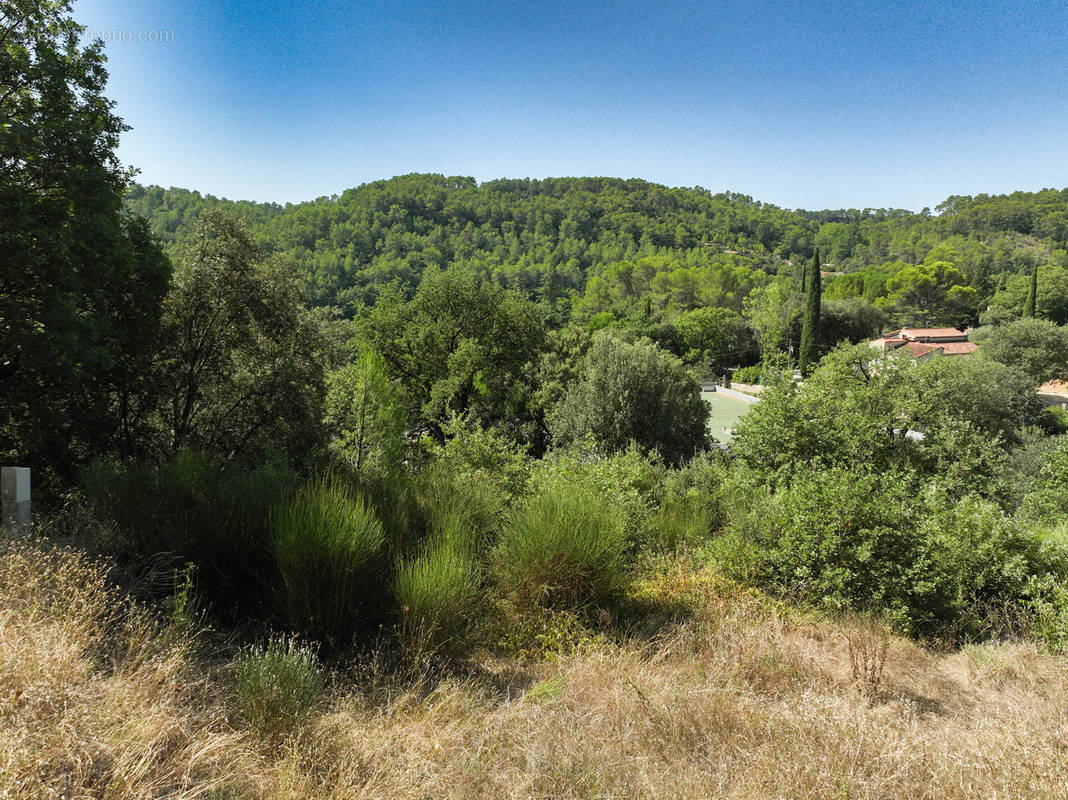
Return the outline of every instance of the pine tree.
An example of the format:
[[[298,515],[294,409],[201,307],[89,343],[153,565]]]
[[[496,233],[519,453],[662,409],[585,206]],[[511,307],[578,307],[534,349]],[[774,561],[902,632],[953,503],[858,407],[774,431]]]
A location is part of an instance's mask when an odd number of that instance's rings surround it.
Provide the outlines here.
[[[822,287],[821,282],[819,254],[816,249],[808,274],[806,301],[799,351],[799,367],[803,376],[807,376],[812,370],[818,360],[818,344],[820,328],[821,300]]]
[[[1028,318],[1035,318],[1037,315],[1036,310],[1037,302],[1038,267],[1037,263],[1032,270],[1030,289],[1024,310],[1023,317]]]

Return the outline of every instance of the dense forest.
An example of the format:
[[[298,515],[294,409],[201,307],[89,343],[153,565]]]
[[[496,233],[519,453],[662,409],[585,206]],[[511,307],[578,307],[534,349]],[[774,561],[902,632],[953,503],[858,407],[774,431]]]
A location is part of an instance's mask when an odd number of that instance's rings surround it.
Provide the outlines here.
[[[282,207],[136,185],[115,154],[124,126],[107,97],[103,43],[84,43],[67,3],[0,2],[0,459],[34,469],[34,519],[0,542],[0,794],[14,796],[258,797],[335,796],[496,796],[720,796],[729,784],[745,797],[804,796],[1056,796],[1065,786],[1062,706],[1068,693],[1068,412],[1045,403],[1037,387],[1068,375],[1068,190],[950,198],[935,210],[786,211],[740,195],[607,178],[489,181],[414,174],[364,185],[336,197]],[[870,347],[864,340],[894,325],[967,326],[975,353],[924,358]],[[727,374],[759,385],[728,446],[716,446],[699,381]]]
[[[802,267],[818,249],[826,273],[820,348],[823,353],[842,340],[858,342],[891,325],[971,326],[1012,320],[1022,314],[1031,270],[1039,269],[1038,303],[1043,315],[1061,325],[1068,321],[1068,190],[949,198],[935,209],[912,213],[897,209],[787,211],[732,192],[714,194],[701,188],[670,188],[635,179],[577,178],[476,182],[470,178],[410,175],[364,185],[336,196],[294,205],[226,201],[184,190],[132,185],[125,198],[127,210],[148,220],[152,230],[172,255],[190,240],[194,222],[205,209],[226,209],[244,218],[259,246],[290,259],[307,287],[309,303],[337,307],[345,317],[372,303],[384,286],[398,285],[411,296],[426,272],[458,265],[543,305],[555,327],[574,322],[595,329],[608,326],[634,328],[680,356],[708,350],[707,340],[715,339],[723,356],[690,360],[707,376],[753,362],[761,351],[794,348],[800,339],[802,301],[797,289]],[[718,309],[714,323],[705,309]]]
[[[181,189],[133,185],[126,195],[126,208],[145,219],[171,253],[189,240],[194,222],[206,208],[225,208],[247,219],[256,241],[269,250],[290,256],[307,279],[312,303],[345,305],[372,299],[379,284],[397,279],[414,289],[425,269],[463,263],[529,296],[565,297],[592,311],[625,311],[628,299],[638,305],[649,295],[654,311],[671,316],[701,305],[741,306],[749,290],[770,277],[789,272],[819,249],[826,270],[861,275],[844,281],[833,296],[879,300],[902,290],[887,284],[907,266],[944,262],[957,270],[945,282],[975,290],[966,310],[974,316],[986,308],[1008,278],[1037,264],[1063,268],[1068,258],[1068,190],[949,198],[935,209],[913,213],[897,209],[789,211],[732,192],[714,194],[702,188],[670,188],[635,179],[577,178],[475,182],[472,178],[410,175],[363,185],[339,195],[293,205],[228,201]]]

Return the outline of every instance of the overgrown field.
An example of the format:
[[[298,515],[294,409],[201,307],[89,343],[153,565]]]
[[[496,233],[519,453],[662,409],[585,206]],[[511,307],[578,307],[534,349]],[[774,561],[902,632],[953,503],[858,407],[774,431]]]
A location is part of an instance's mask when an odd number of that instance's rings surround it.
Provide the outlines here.
[[[0,558],[0,797],[216,798],[645,797],[1055,798],[1068,796],[1068,664],[1020,640],[934,652],[858,620],[817,618],[794,614],[709,572],[664,564],[631,591],[665,615],[655,631],[612,636],[589,633],[542,659],[503,659],[480,652],[451,669],[404,673],[373,653],[326,668],[306,646],[288,640],[240,650],[191,626],[181,607],[164,612],[134,606],[109,587],[104,569],[79,553],[42,544],[9,544]]]

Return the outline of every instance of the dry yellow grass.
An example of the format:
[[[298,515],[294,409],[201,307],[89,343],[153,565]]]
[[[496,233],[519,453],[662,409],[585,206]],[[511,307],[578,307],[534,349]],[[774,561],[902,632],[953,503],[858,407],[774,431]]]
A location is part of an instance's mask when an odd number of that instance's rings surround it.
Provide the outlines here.
[[[892,640],[878,687],[857,684],[852,675],[847,632],[840,623],[787,620],[757,598],[704,576],[676,572],[649,589],[660,595],[686,594],[699,610],[693,619],[651,640],[619,647],[605,642],[557,661],[524,666],[486,657],[468,676],[405,689],[387,682],[340,693],[280,748],[265,749],[231,714],[226,675],[205,670],[182,643],[164,635],[142,612],[128,612],[105,587],[99,570],[73,554],[22,546],[0,555],[0,797],[428,798],[520,797],[817,798],[1068,798],[1068,674],[1064,660],[1042,655],[1026,642],[979,646],[948,654],[934,654],[904,640]]]

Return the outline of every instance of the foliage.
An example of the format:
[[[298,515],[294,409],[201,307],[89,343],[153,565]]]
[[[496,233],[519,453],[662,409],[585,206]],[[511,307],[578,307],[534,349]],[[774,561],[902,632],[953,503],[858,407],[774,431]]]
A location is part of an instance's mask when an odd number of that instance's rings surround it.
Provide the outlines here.
[[[436,468],[447,471],[457,483],[490,486],[506,500],[514,499],[524,492],[531,468],[531,464],[525,447],[493,428],[485,428],[466,418],[454,417],[442,426],[446,438],[444,444],[431,441],[429,447]]]
[[[1042,468],[1035,489],[1024,498],[1023,511],[1027,517],[1053,522],[1057,522],[1068,518],[1068,442],[1062,438],[1058,447],[1051,452]]]
[[[681,463],[707,447],[708,406],[700,395],[700,388],[675,357],[665,353],[648,341],[624,342],[605,332],[598,332],[585,358],[580,376],[548,414],[548,424],[555,443],[562,447],[590,436],[606,452],[622,452],[633,442],[647,451],[656,450],[668,463]]]
[[[358,476],[363,472],[373,472],[385,477],[392,476],[401,469],[405,453],[405,417],[399,393],[388,377],[384,360],[370,350],[362,354],[358,360],[327,375],[324,424],[331,438],[330,447]]]
[[[819,360],[818,345],[820,337],[820,320],[822,285],[820,270],[819,249],[814,254],[812,262],[807,271],[805,307],[799,350],[799,368],[803,376],[807,377]]]
[[[827,300],[825,292],[820,313],[820,342],[821,350],[826,350],[842,342],[859,343],[877,337],[887,324],[887,316],[884,310],[863,298],[855,298]]]
[[[319,443],[325,343],[319,322],[303,305],[302,291],[290,267],[278,259],[265,258],[239,219],[214,211],[201,216],[189,246],[182,252],[164,308],[165,353],[161,364],[164,393],[160,409],[161,447],[172,452],[191,447],[213,453],[255,455],[281,447],[295,461],[304,458]]]
[[[1049,320],[1059,325],[1068,324],[1068,270],[1062,265],[1048,264],[1037,268],[1036,316]],[[1007,276],[1003,286],[999,287],[992,297],[987,310],[981,314],[980,319],[983,324],[995,324],[1022,318],[1034,278],[1023,274],[1013,274]]]
[[[0,384],[0,454],[39,470],[38,476],[60,473],[65,481],[94,456],[117,451],[130,456],[139,450],[145,419],[139,398],[157,342],[160,306],[170,274],[170,265],[142,221],[123,212],[121,201],[131,175],[121,166],[116,153],[119,136],[126,128],[103,93],[107,77],[101,41],[82,42],[82,29],[70,18],[71,2],[12,0],[0,4],[0,220]]]
[[[568,487],[556,485],[535,492],[510,515],[492,555],[492,570],[499,591],[517,608],[533,610],[538,607],[576,609],[612,603],[621,593],[625,579],[626,531],[623,516],[600,495],[586,487]]]
[[[913,633],[958,639],[1006,633],[997,627],[1016,607],[1016,616],[1023,616],[1031,576],[1060,574],[1065,554],[1048,551],[1034,535],[1024,530],[993,503],[971,495],[954,500],[935,484],[917,494],[908,475],[890,472],[875,473],[859,467],[836,467],[799,474],[772,495],[753,482],[747,491],[752,511],[734,516],[727,534],[735,551],[747,557],[731,565],[736,572],[746,574],[781,593],[830,609],[880,614]]]
[[[217,612],[237,612],[263,602],[263,586],[270,581],[269,524],[270,508],[292,491],[298,479],[284,464],[270,461],[253,468],[222,461],[216,457],[186,451],[157,466],[95,461],[80,474],[81,499],[97,518],[113,525],[118,535],[95,536],[89,544],[134,565],[157,562],[157,556],[164,553],[176,563],[192,563],[196,568],[198,593],[213,603]]]
[[[978,342],[980,352],[991,359],[1019,370],[1036,386],[1050,380],[1068,378],[1068,330],[1047,320],[1025,318],[995,327],[978,329],[973,333],[972,340]]]
[[[324,477],[306,485],[293,498],[278,505],[271,514],[273,553],[284,588],[281,599],[286,618],[296,629],[334,645],[342,644],[353,632],[366,628],[382,609],[384,531],[372,508],[337,477]]]
[[[753,291],[746,299],[743,308],[743,312],[751,328],[755,331],[764,357],[794,341],[798,335],[802,314],[803,296],[794,290],[794,280],[788,276],[779,276],[769,284]]]
[[[727,466],[717,453],[708,453],[699,456],[680,469],[666,472],[661,480],[660,498],[646,525],[642,544],[648,549],[665,553],[671,553],[704,545],[716,531],[723,526],[727,518],[727,500],[724,488]]]
[[[745,384],[756,385],[760,384],[763,370],[762,364],[752,365],[753,366],[742,367],[734,370],[731,375],[731,381]]]
[[[921,533],[934,544],[935,571],[932,580],[938,587],[938,605],[930,609],[927,627],[932,628],[939,623],[947,624],[955,638],[974,638],[1012,634],[1018,618],[1024,616],[1033,576],[1063,575],[1067,551],[1044,545],[1040,539],[992,503],[973,496],[952,500],[938,490],[930,490],[923,499],[925,517],[921,524]]]
[[[374,307],[363,309],[356,323],[357,340],[382,356],[393,378],[400,383],[408,419],[443,441],[442,425],[452,416],[467,414],[483,425],[503,424],[519,429],[525,421],[526,375],[539,354],[544,335],[542,312],[532,303],[490,281],[480,279],[472,270],[456,267],[448,270],[428,272],[410,302],[397,284],[382,291]]]
[[[786,488],[763,499],[756,513],[746,517],[746,528],[734,527],[730,533],[754,547],[756,579],[785,593],[832,609],[880,612],[906,626],[915,608],[923,606],[928,592],[923,579],[930,568],[930,556],[916,529],[908,484],[899,475],[838,467],[799,474]]]
[[[532,465],[528,492],[563,491],[576,487],[588,490],[600,496],[605,503],[622,513],[629,542],[638,542],[645,536],[650,519],[661,499],[666,471],[664,465],[651,459],[635,447],[628,448],[625,452],[607,455],[599,452],[594,443],[588,440],[565,451],[557,450]]]
[[[1048,575],[1034,578],[1027,589],[1030,599],[1028,606],[1032,617],[1030,633],[1052,653],[1063,654],[1068,651],[1068,585],[1063,578]]]
[[[926,478],[940,476],[955,492],[999,496],[1009,446],[1018,440],[1020,427],[1041,417],[1041,408],[1027,379],[1011,368],[984,359],[938,358],[920,362],[899,354],[878,352],[865,345],[840,347],[828,355],[801,388],[786,379],[767,387],[758,403],[740,421],[732,449],[748,466],[778,485],[788,483],[791,478],[811,468],[846,468],[859,463],[872,470],[914,474],[917,487]]]
[[[951,262],[932,260],[920,264],[908,266],[896,273],[887,283],[888,296],[880,302],[893,310],[895,318],[903,325],[923,327],[937,327],[941,325],[963,326],[972,320],[975,314],[976,292],[974,288],[966,285],[963,274]]]
[[[316,713],[326,687],[326,677],[313,647],[301,644],[296,638],[278,638],[244,649],[231,665],[235,693],[239,710],[246,722],[260,735],[274,742],[289,733],[303,721]]]
[[[483,600],[481,569],[476,545],[471,541],[471,535],[459,526],[454,525],[433,535],[420,553],[398,565],[393,585],[394,596],[400,607],[402,643],[411,656],[422,657],[439,653],[456,653],[466,644],[465,638],[476,622]]]
[[[1031,278],[1027,300],[1025,304],[1023,315],[1024,318],[1036,318],[1038,277],[1038,266],[1036,263],[1031,270]]]
[[[727,308],[702,307],[686,312],[675,319],[674,324],[686,349],[684,360],[696,366],[700,376],[719,376],[735,365],[754,361],[759,352],[753,335],[739,313]]]

